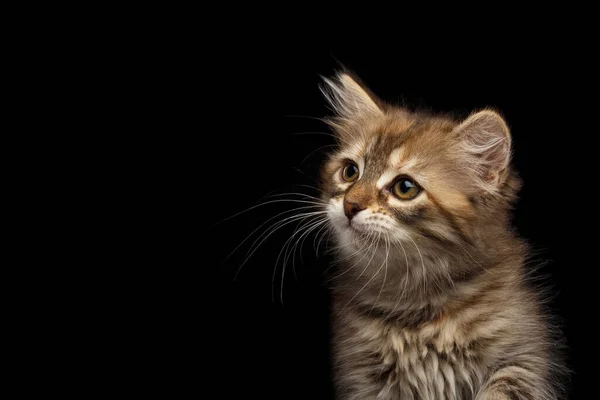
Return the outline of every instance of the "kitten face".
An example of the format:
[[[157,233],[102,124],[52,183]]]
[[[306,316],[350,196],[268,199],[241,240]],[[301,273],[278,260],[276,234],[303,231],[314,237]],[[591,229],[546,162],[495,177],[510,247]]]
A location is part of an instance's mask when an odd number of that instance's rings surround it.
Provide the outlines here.
[[[490,217],[503,221],[514,191],[507,178],[510,153],[510,136],[505,123],[499,115],[491,111],[476,113],[461,123],[446,118],[417,115],[402,109],[377,104],[358,83],[347,75],[339,75],[337,81],[325,80],[329,87],[326,95],[339,115],[330,121],[340,140],[340,150],[332,155],[321,173],[329,220],[335,231],[340,249],[349,257],[362,256],[361,250],[375,249],[380,254],[401,247],[404,257],[426,257],[430,254],[440,254],[440,248],[448,249],[453,246],[465,247],[476,240],[479,226],[488,222]]]
[[[416,236],[434,236],[449,240],[456,237],[457,232],[444,221],[444,213],[456,214],[456,218],[465,219],[472,215],[473,210],[468,198],[468,189],[461,184],[461,177],[454,173],[452,164],[456,161],[449,152],[447,140],[443,135],[450,135],[453,124],[439,122],[417,127],[397,115],[372,126],[352,147],[343,146],[340,152],[332,157],[325,169],[329,199],[328,215],[341,239],[348,240],[360,246],[375,236],[388,237],[392,240],[408,242]],[[344,170],[354,164],[358,170],[356,179],[349,182],[344,179]]]

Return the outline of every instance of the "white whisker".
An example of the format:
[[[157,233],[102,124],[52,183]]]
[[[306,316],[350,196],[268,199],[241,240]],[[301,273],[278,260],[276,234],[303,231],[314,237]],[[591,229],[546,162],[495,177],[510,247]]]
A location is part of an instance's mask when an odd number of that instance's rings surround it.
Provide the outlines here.
[[[387,276],[388,268],[388,261],[390,246],[389,240],[389,236],[386,232],[385,238],[386,250],[386,256],[384,261],[385,265],[385,270],[384,277],[380,290],[376,299],[369,313],[369,316],[371,312],[372,312],[376,305],[380,297],[385,285]]]
[[[290,199],[279,199],[277,200],[273,200],[256,205],[235,214],[213,225],[217,225],[233,218],[240,215],[262,206],[268,205],[268,204],[288,202],[310,204],[322,207],[327,204],[321,201],[317,202],[304,200]]]
[[[280,300],[283,305],[283,292],[285,272],[287,263],[291,255],[292,261],[292,266],[294,273],[295,278],[297,279],[295,269],[295,254],[296,248],[300,240],[307,235],[314,229],[322,224],[326,223],[326,220],[318,220],[316,221],[309,221],[305,223],[295,232],[292,235],[286,242],[284,249],[287,245],[285,252],[283,261],[281,282],[280,293]],[[295,244],[290,248],[289,246],[296,235],[300,234],[304,229],[304,231],[296,240]],[[276,262],[276,266],[279,259],[279,255]]]
[[[330,228],[329,224],[324,224],[317,232],[315,236],[315,240],[313,242],[313,247],[315,251],[316,256],[318,257],[319,255],[319,248],[323,239],[325,238],[325,236],[331,228]],[[316,241],[316,247],[314,247],[315,243]]]
[[[270,198],[286,196],[298,196],[306,198],[309,198],[314,200],[323,206],[326,206],[326,203],[321,199],[317,197],[310,195],[302,193],[294,192],[287,192],[283,193],[279,193],[268,196],[264,198]]]
[[[343,312],[348,305],[351,304],[354,299],[372,282],[379,273],[383,267],[385,263],[385,261],[384,261],[376,272],[362,287],[348,302],[342,309],[340,312]],[[367,268],[370,263],[371,259],[367,265]],[[379,236],[378,239],[376,240],[379,240]]]
[[[299,132],[297,133],[292,133],[295,135],[309,135],[311,134],[328,136],[333,138],[337,141],[341,141],[351,147],[354,144],[340,136],[331,134],[332,133],[320,132]]]
[[[313,154],[322,149],[332,147],[338,147],[337,143],[332,145],[325,145],[318,148],[310,152],[300,163],[301,164],[302,164]]]
[[[302,206],[304,207],[299,207],[294,209],[285,211],[278,214],[270,218],[264,222],[255,229],[236,247],[223,261],[224,262],[228,260],[250,237],[270,221],[282,215],[298,211],[298,210],[309,209],[314,207],[312,206]]]
[[[344,269],[341,273],[329,279],[327,282],[335,280],[344,275],[350,271],[354,268],[366,257],[373,246],[375,245],[376,241],[373,234],[373,236],[372,237],[371,234],[367,237],[370,241],[370,245],[369,245],[366,250],[361,249],[357,250],[356,254],[362,251],[364,251],[364,253],[362,257],[358,260],[349,268]],[[375,254],[375,250],[374,252],[373,256]],[[367,266],[368,268],[368,263]]]
[[[376,249],[374,249],[373,252],[373,254],[369,260],[369,261],[361,273],[356,279],[357,280],[361,278],[364,273],[368,268],[370,264],[376,253]],[[378,235],[377,239],[373,242],[376,243],[379,241],[379,240],[381,236],[381,232],[379,232]]]
[[[234,277],[234,281],[242,268],[263,243],[274,233],[283,227],[292,223],[299,220],[308,218],[312,216],[326,214],[326,211],[315,211],[317,212],[304,213],[284,218],[283,220],[276,223],[272,225],[263,232],[252,244],[246,255],[245,259],[238,269]],[[264,235],[264,237],[261,241],[261,239]],[[267,234],[265,233],[270,232]]]
[[[406,294],[409,277],[409,264],[408,257],[401,240],[395,238],[395,241],[400,245],[405,257],[406,273],[404,277],[404,286],[402,292],[396,302],[392,311],[389,315],[393,315],[404,296]]]

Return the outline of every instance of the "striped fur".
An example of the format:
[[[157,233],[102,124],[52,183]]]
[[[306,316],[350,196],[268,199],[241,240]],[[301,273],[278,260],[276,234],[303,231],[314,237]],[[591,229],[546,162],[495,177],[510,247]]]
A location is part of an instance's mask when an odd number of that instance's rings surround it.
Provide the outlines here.
[[[460,122],[448,118],[418,114],[384,104],[347,74],[340,74],[334,79],[326,79],[323,90],[337,114],[330,122],[340,141],[340,151],[331,156],[322,172],[324,199],[328,204],[328,218],[339,248],[339,269],[332,278],[334,298],[334,360],[337,392],[340,399],[475,399],[479,400],[520,399],[555,399],[559,397],[564,369],[557,350],[559,341],[545,310],[542,296],[526,280],[527,245],[514,232],[510,225],[510,212],[521,183],[510,165],[511,135],[502,117],[494,111],[483,110]],[[400,200],[389,189],[402,175],[414,179],[423,189],[413,200]],[[353,182],[343,182],[340,172],[350,160],[360,168],[359,179]],[[363,209],[350,220],[344,214],[343,201],[359,204]]]

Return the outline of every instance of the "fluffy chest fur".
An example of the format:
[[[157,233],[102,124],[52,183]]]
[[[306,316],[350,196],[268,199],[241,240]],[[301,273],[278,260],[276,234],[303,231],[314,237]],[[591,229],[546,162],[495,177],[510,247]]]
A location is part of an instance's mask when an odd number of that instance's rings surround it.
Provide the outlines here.
[[[337,316],[336,327],[336,368],[343,387],[350,391],[342,398],[359,399],[473,399],[480,390],[485,379],[492,371],[492,366],[502,361],[505,355],[512,351],[503,348],[507,343],[518,340],[518,332],[511,328],[509,315],[515,312],[515,305],[508,302],[506,309],[486,309],[485,301],[462,311],[459,315],[442,314],[430,322],[411,327],[403,326],[402,320],[384,318],[366,309],[346,309]]]
[[[350,314],[344,320],[346,334],[340,332],[341,344],[338,351],[340,373],[345,376],[344,381],[355,381],[351,386],[363,387],[365,391],[361,393],[355,393],[356,398],[371,398],[432,399],[453,399],[472,398],[481,384],[481,373],[488,362],[485,355],[474,341],[470,341],[469,335],[461,332],[462,328],[454,321],[435,322],[420,328],[403,328],[393,323],[384,321],[380,319]],[[373,386],[361,382],[364,376],[377,384]],[[345,363],[353,366],[351,371],[346,369]],[[364,368],[355,368],[359,364]]]

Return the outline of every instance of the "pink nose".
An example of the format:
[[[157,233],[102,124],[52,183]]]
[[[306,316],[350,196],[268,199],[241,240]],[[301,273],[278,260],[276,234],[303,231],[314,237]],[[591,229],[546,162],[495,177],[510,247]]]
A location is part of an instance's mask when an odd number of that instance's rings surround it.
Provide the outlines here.
[[[346,200],[345,199],[343,204],[344,208],[344,212],[348,219],[351,220],[356,214],[362,210],[364,210],[363,206],[362,208],[358,203],[351,202]]]

